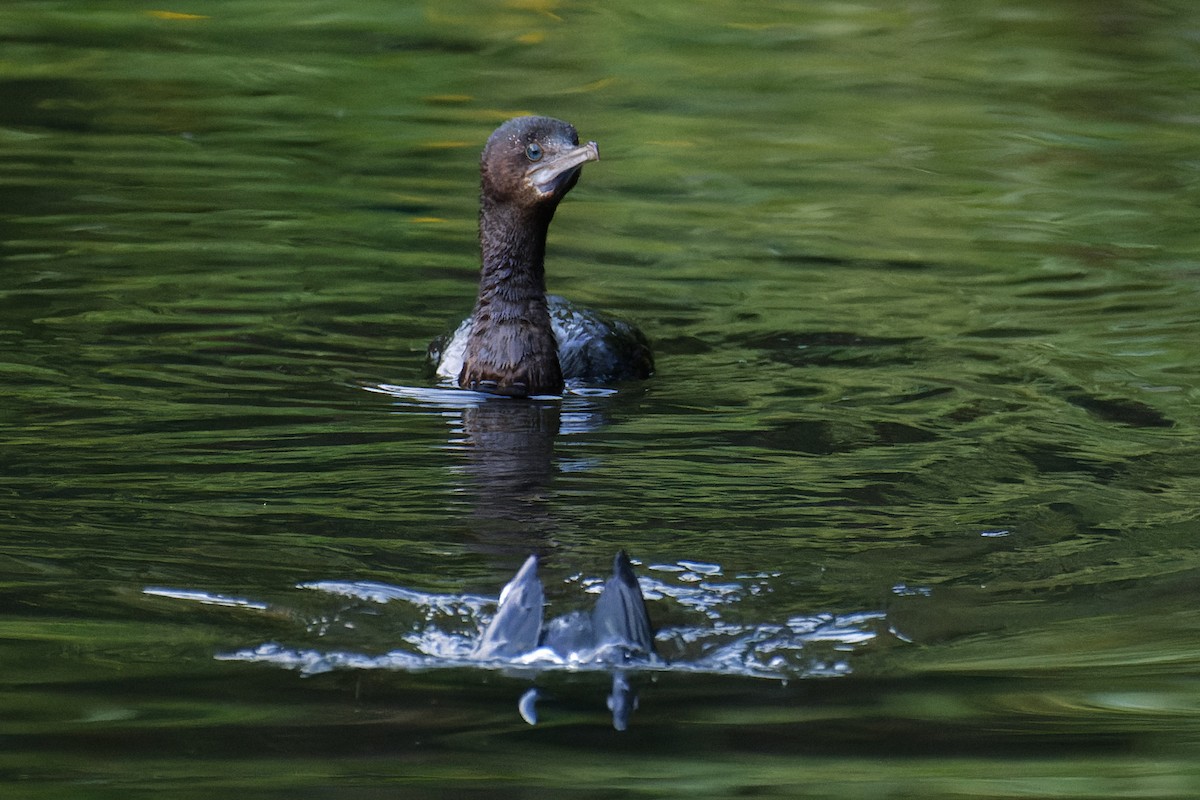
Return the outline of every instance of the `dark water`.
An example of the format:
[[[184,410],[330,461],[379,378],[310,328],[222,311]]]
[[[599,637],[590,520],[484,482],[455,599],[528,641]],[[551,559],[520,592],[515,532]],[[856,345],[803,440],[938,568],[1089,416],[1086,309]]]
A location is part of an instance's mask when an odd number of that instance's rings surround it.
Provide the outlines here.
[[[1184,2],[662,3],[225,3],[8,2],[0,10],[0,627],[0,795],[19,798],[468,797],[1192,798],[1200,795],[1199,359],[1200,13]],[[558,213],[549,246],[550,288],[638,322],[654,342],[660,371],[650,382],[551,403],[471,403],[425,390],[424,345],[467,312],[474,296],[477,152],[496,123],[524,111],[566,117],[603,152]],[[421,653],[438,634],[469,638],[486,604],[431,614],[428,598],[492,598],[529,552],[539,552],[552,608],[580,607],[619,547],[637,559],[652,618],[680,665],[644,678],[630,730],[611,730],[602,675],[554,671],[537,678],[549,699],[535,728],[515,713],[530,678],[466,666],[387,669],[385,653]],[[225,660],[264,647],[361,659],[306,677],[271,660]],[[721,670],[688,670],[729,644]],[[400,597],[363,596],[376,583]]]

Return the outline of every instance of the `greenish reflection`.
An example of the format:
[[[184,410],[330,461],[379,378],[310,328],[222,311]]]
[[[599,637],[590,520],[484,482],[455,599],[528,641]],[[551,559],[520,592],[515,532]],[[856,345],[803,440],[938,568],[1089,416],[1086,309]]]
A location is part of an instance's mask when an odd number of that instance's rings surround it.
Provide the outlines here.
[[[254,796],[604,796],[1019,797],[1198,796],[1196,688],[1197,303],[1195,41],[1200,19],[1190,3],[733,3],[582,6],[565,3],[209,2],[191,7],[19,0],[0,7],[0,626],[3,630],[0,785],[9,797]],[[665,675],[623,739],[607,728],[591,687],[563,683],[563,717],[530,730],[513,717],[511,684],[476,675],[336,674],[305,679],[269,668],[213,662],[212,653],[292,635],[322,609],[296,598],[299,582],[372,579],[444,594],[496,587],[527,552],[538,549],[564,575],[604,562],[620,546],[647,562],[707,561],[732,574],[771,574],[765,589],[719,609],[721,619],[741,623],[882,608],[895,634],[848,656],[849,678],[780,685]],[[555,220],[548,277],[552,290],[637,320],[655,342],[659,376],[596,403],[594,426],[566,415],[506,483],[507,446],[480,450],[493,425],[365,390],[383,383],[424,388],[423,348],[472,304],[478,148],[499,120],[529,110],[569,119],[604,149]],[[153,584],[263,599],[291,616],[165,605],[140,594]],[[388,645],[382,629],[357,643],[365,650]]]

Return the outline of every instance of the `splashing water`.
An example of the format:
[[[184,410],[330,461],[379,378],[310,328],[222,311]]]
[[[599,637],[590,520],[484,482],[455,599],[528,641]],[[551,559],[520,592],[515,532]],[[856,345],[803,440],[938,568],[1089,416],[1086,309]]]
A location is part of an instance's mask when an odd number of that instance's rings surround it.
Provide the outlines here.
[[[798,615],[779,621],[749,623],[725,620],[723,614],[746,597],[769,591],[778,574],[766,572],[743,574],[724,580],[720,565],[683,560],[649,566],[637,580],[652,617],[699,617],[694,624],[669,624],[658,629],[653,642],[658,656],[640,660],[620,674],[668,672],[786,680],[810,677],[830,677],[850,674],[847,656],[886,631],[886,613],[879,611]],[[408,628],[397,635],[397,647],[382,653],[357,652],[353,649],[287,645],[274,641],[215,655],[218,660],[269,664],[311,675],[337,670],[391,670],[411,672],[463,668],[496,671],[529,681],[546,672],[612,672],[612,661],[594,652],[560,652],[543,645],[515,655],[481,657],[477,651],[481,635],[496,614],[497,598],[468,594],[436,594],[377,582],[327,580],[300,584],[297,588],[341,601],[336,611],[298,618],[304,632],[324,638],[336,629],[353,632],[365,621],[394,615],[409,620]],[[147,587],[145,594],[256,611],[270,611],[272,604],[192,590]],[[574,575],[561,582],[581,595],[598,594],[604,579]],[[535,698],[522,698],[523,707]]]

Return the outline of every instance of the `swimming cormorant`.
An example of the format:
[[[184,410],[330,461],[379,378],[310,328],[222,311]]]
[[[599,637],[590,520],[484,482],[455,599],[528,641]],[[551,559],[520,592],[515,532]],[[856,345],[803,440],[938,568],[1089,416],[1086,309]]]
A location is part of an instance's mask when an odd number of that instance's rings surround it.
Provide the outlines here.
[[[598,145],[591,141],[581,145],[575,128],[565,121],[528,115],[507,121],[490,136],[481,158],[481,201],[479,233],[482,261],[479,292],[473,313],[448,337],[440,337],[429,346],[429,357],[438,376],[456,382],[461,388],[513,396],[560,394],[566,381],[601,383],[649,377],[655,366],[646,338],[635,326],[593,310],[578,307],[558,296],[546,296],[544,266],[547,230],[560,200],[577,184],[583,163],[599,160]]]

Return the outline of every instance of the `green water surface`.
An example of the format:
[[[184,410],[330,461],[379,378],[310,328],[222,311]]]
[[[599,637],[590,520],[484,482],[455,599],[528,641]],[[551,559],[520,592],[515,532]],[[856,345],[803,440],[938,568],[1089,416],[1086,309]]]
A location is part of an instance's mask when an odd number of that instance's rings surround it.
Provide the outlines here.
[[[1193,798],[1200,796],[1200,224],[1200,5],[1178,1],[677,2],[190,0],[8,0],[0,10],[0,794],[5,798],[440,798],[444,797]],[[473,671],[296,673],[213,657],[270,640],[323,648],[329,608],[296,585],[326,579],[380,581],[430,592],[494,594],[530,551],[543,554],[551,602],[571,576],[602,574],[617,547],[648,565],[694,560],[761,584],[718,614],[729,623],[882,610],[887,620],[870,642],[844,655],[845,676],[780,681],[665,673],[645,689],[630,731],[613,732],[596,685],[563,679],[541,725],[528,727],[513,709],[521,681]],[[424,346],[470,310],[475,282],[478,152],[494,126],[520,112],[565,117],[602,149],[554,220],[547,275],[551,290],[638,322],[654,344],[659,374],[585,406],[513,425],[367,390],[382,383],[425,388]],[[271,603],[270,611],[174,602],[142,593],[146,586],[178,587]],[[394,647],[384,608],[378,628],[339,631],[338,644],[371,654]],[[649,611],[665,627],[686,615],[661,599]]]

